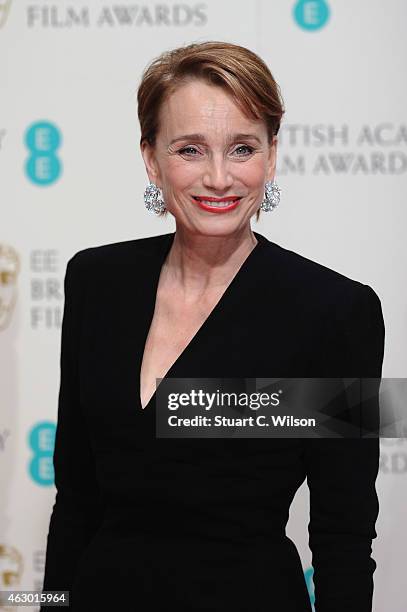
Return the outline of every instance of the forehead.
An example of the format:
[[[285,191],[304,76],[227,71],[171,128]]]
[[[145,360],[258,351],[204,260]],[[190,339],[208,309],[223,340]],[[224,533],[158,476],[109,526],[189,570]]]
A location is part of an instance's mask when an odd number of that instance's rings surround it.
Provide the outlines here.
[[[237,130],[241,132],[249,132],[262,136],[266,126],[262,121],[250,119],[240,109],[229,94],[219,86],[211,85],[199,80],[195,80],[181,86],[174,91],[163,105],[160,112],[160,132],[163,138],[167,140],[181,133],[205,133],[209,135],[215,135],[223,131]]]

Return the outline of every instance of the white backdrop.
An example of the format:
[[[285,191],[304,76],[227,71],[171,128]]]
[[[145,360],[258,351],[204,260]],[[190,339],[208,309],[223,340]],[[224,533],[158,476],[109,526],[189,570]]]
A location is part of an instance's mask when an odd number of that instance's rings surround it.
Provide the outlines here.
[[[273,0],[218,0],[130,4],[88,0],[74,2],[38,0],[0,0],[0,363],[1,379],[0,448],[1,499],[0,516],[0,589],[42,589],[46,536],[54,495],[52,460],[59,381],[60,328],[63,304],[63,279],[67,260],[81,248],[174,231],[173,218],[162,221],[146,211],[142,198],[147,179],[139,148],[136,93],[143,67],[163,50],[195,41],[224,40],[250,47],[267,62],[280,86],[287,111],[279,134],[277,180],[283,192],[280,207],[251,226],[270,239],[374,288],[381,298],[386,328],[384,377],[407,376],[406,210],[407,179],[406,61],[407,41],[405,34],[407,6],[404,0],[301,1]],[[378,565],[375,575],[374,612],[405,612],[407,606],[405,582],[407,440],[381,440],[381,466],[377,486],[381,506],[372,553]],[[305,482],[294,499],[287,531],[299,549],[312,601],[311,557],[308,547],[308,490]]]

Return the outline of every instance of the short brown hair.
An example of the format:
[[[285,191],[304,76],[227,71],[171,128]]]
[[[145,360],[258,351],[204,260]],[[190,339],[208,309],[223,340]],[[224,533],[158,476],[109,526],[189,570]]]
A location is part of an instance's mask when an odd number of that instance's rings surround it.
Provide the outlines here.
[[[151,146],[155,146],[161,104],[180,86],[194,79],[200,79],[223,88],[231,95],[234,101],[245,115],[256,120],[263,119],[267,128],[269,144],[279,130],[282,117],[285,111],[279,87],[266,64],[257,54],[242,46],[220,41],[209,41],[201,43],[194,43],[164,52],[150,63],[144,71],[137,94],[138,108],[138,115],[141,131],[140,145],[145,139]],[[259,209],[255,215],[258,221],[260,213]]]

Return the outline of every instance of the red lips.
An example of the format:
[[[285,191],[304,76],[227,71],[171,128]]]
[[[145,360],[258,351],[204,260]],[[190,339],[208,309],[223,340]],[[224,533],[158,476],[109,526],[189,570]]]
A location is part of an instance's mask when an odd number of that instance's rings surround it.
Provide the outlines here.
[[[236,196],[230,196],[223,198],[219,198],[209,197],[204,199],[197,196],[193,196],[194,201],[197,202],[198,206],[202,209],[208,212],[219,214],[223,214],[236,208],[239,203],[241,198]],[[211,205],[205,202],[231,202],[223,206],[216,207]]]
[[[238,199],[240,199],[240,197],[236,195],[231,195],[233,196],[229,196],[222,198],[211,197],[197,196],[193,196],[194,198],[195,199],[207,201],[216,202],[221,202],[234,201]]]

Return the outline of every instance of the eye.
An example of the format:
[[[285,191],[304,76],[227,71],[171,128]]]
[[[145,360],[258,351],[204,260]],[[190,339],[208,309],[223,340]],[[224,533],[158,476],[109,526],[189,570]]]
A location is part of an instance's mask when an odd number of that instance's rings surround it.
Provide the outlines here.
[[[253,147],[252,147],[248,145],[241,145],[235,149],[235,153],[236,152],[242,149],[246,149],[246,153],[242,154],[238,154],[238,156],[244,156],[249,155],[254,151]]]
[[[252,154],[254,150],[254,148],[248,145],[239,145],[235,150],[238,157],[243,157],[248,156]],[[190,156],[198,156],[199,152],[194,146],[185,146],[178,151],[179,154]],[[240,153],[238,152],[244,150]]]
[[[192,154],[190,153],[192,150],[192,153],[197,153],[197,149],[191,146],[187,146],[185,147],[184,147],[178,151],[181,154]],[[192,156],[194,156],[193,154]]]

